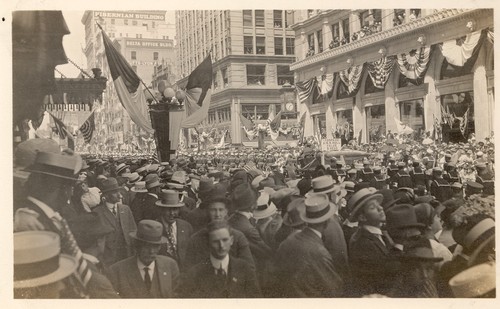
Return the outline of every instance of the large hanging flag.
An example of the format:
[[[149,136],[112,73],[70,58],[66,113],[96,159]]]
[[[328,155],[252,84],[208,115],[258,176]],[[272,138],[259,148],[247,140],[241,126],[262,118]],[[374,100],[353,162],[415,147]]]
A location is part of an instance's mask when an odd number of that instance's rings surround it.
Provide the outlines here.
[[[325,74],[321,76],[322,81],[320,86],[321,94],[326,101],[326,98],[331,98],[333,94],[333,90],[335,81],[335,76],[332,72],[332,74]]]
[[[272,119],[268,119],[268,133],[271,137],[272,140],[277,140],[277,139],[279,135],[279,130],[281,127],[281,116],[282,112],[280,109],[280,112]]]
[[[257,134],[254,124],[251,120],[247,119],[240,111],[240,118],[242,126],[246,134],[247,138],[251,141]]]
[[[383,57],[377,61],[371,62],[366,62],[367,70],[372,81],[374,86],[380,89],[384,89],[385,85],[388,80],[391,73],[396,62],[396,56],[390,56],[388,57]]]
[[[407,78],[415,81],[420,79],[424,74],[426,70],[429,63],[430,55],[431,48],[428,46],[424,46],[420,48],[413,50],[408,53],[402,53],[397,55],[397,60],[399,69],[401,73]]]
[[[299,99],[300,102],[302,103],[306,101],[312,95],[314,91],[318,86],[317,85],[318,83],[316,77],[314,77],[306,81],[298,82],[295,85],[297,88]]]
[[[211,98],[211,92],[210,88],[212,83],[212,68],[211,55],[209,54],[200,65],[197,66],[190,74],[186,87],[186,97],[185,102],[187,117],[181,121],[181,128],[192,128],[199,124],[207,117]]]
[[[68,132],[66,125],[58,118],[51,113],[49,113],[52,117],[54,121],[54,132],[58,135],[60,139],[65,139],[68,137],[72,138],[72,134]]]
[[[147,104],[143,86],[141,80],[123,56],[116,50],[111,41],[101,27],[106,56],[115,88],[121,103],[134,123],[150,134],[154,133],[148,112]]]
[[[91,114],[78,130],[82,133],[82,134],[86,143],[90,143],[93,133],[95,129],[95,112],[92,112]]]
[[[341,80],[347,88],[348,94],[351,95],[355,95],[359,89],[361,82],[360,83],[363,73],[362,75],[364,64],[359,64],[361,65],[353,65],[353,66],[346,69],[342,70],[339,72],[339,76]]]

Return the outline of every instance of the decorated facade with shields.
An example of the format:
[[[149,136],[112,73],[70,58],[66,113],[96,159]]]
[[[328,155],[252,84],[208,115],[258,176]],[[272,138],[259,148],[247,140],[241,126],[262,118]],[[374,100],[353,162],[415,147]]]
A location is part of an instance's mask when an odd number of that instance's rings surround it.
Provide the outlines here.
[[[308,18],[291,26],[295,31],[295,48],[297,59],[290,67],[294,73],[300,115],[306,113],[305,134],[321,137],[340,137],[347,140],[356,139],[360,142],[378,142],[382,136],[395,133],[419,136],[428,135],[444,142],[464,142],[474,134],[476,138],[482,139],[490,135],[494,128],[493,35],[493,9],[364,9],[358,10],[314,10]]]

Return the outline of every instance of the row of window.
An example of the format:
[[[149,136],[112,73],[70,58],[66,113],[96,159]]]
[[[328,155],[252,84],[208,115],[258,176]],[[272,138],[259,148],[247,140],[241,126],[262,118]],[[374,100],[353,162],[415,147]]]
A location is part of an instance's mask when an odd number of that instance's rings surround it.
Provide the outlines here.
[[[253,27],[255,24],[255,27],[265,27],[265,10],[243,10],[243,27]],[[280,10],[273,10],[273,24],[274,28],[283,28],[283,26],[287,28],[294,23],[293,18],[293,13],[291,12]]]
[[[266,85],[266,65],[247,65],[246,68],[247,81],[247,85]],[[278,85],[283,85],[287,83],[292,84],[294,83],[294,78],[293,73],[289,70],[289,66],[285,66],[277,65],[277,81]]]
[[[266,54],[266,37],[262,36],[256,36],[254,44],[254,36],[244,36],[244,54]],[[286,52],[286,55],[294,55],[295,51],[294,52],[295,39],[291,38],[275,37],[274,40],[274,55],[284,55],[284,52]],[[285,39],[285,46],[286,50],[284,50],[283,39]]]
[[[131,60],[137,60],[137,52],[135,51],[131,51]],[[158,52],[153,52],[153,60],[158,60],[159,54]]]
[[[131,24],[132,26],[136,26],[138,25],[138,21],[133,19]],[[128,19],[124,19],[123,21],[123,25],[129,25],[129,21]],[[154,28],[156,28],[156,22],[154,21],[152,21],[151,27]],[[110,22],[113,26],[114,25],[116,24],[115,19],[111,19]],[[143,22],[142,25],[144,27],[149,28],[149,24]]]

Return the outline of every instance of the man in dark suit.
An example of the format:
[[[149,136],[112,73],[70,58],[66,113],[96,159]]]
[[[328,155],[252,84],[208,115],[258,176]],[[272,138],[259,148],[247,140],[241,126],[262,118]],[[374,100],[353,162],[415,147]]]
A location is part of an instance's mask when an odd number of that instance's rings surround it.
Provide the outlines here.
[[[158,175],[154,173],[146,175],[145,180],[146,188],[148,192],[144,198],[141,207],[137,213],[136,222],[140,221],[144,219],[155,220],[159,221],[161,217],[160,209],[155,204],[158,200],[158,196],[161,191],[160,183]]]
[[[179,272],[177,264],[174,260],[168,257],[159,255],[160,246],[168,241],[162,236],[163,230],[161,223],[151,220],[144,220],[139,222],[137,232],[130,233],[130,237],[134,239],[136,255],[116,263],[110,267],[108,277],[121,298],[172,298],[176,296],[175,291],[178,285],[179,276]]]
[[[92,210],[97,213],[105,224],[113,229],[113,232],[106,236],[105,248],[103,256],[103,263],[108,266],[116,262],[126,258],[132,255],[131,241],[129,237],[129,233],[138,230],[131,211],[128,206],[120,203],[121,197],[117,180],[111,177],[102,181],[102,191],[101,204]]]
[[[301,213],[302,220],[307,223],[307,227],[300,232],[291,235],[281,243],[277,251],[274,265],[275,281],[273,285],[273,297],[338,297],[344,294],[344,283],[334,266],[331,255],[324,246],[322,239],[329,220],[333,215],[335,210],[330,205],[329,197],[325,194],[321,193],[308,196],[305,201],[306,209],[305,213]]]
[[[186,265],[188,268],[201,262],[209,255],[210,250],[208,238],[208,229],[205,227],[192,235],[187,248],[186,257]],[[255,269],[254,261],[250,249],[248,241],[242,232],[231,228],[231,234],[233,237],[233,245],[231,246],[230,253],[233,257],[244,260],[250,264]],[[230,201],[223,196],[215,197],[201,204],[206,204],[200,207],[207,210],[210,221],[219,220],[227,220]]]
[[[262,286],[264,286],[265,276],[272,252],[271,248],[264,242],[254,224],[251,223],[256,221],[253,217],[253,211],[257,205],[257,195],[249,183],[244,183],[237,186],[233,191],[231,197],[232,204],[237,211],[229,218],[228,222],[231,227],[242,232],[250,243],[250,248],[255,264],[257,271],[257,275]]]
[[[349,243],[349,260],[352,272],[352,287],[349,288],[350,296],[356,297],[378,293],[386,296],[390,291],[393,272],[397,271],[391,258],[389,246],[390,242],[382,232],[381,228],[385,218],[384,210],[380,204],[384,198],[382,194],[374,193],[376,189],[370,188],[363,188],[354,194],[349,200],[347,206],[349,213],[349,222],[359,222],[359,228],[352,236]]]
[[[234,239],[231,233],[231,229],[225,220],[215,220],[210,222],[207,228],[208,232],[208,240],[210,248],[210,253],[204,261],[190,268],[182,282],[180,290],[180,296],[192,298],[242,298],[259,297],[261,296],[255,272],[251,265],[245,261],[229,255]]]
[[[168,256],[176,260],[181,271],[185,269],[185,263],[187,247],[191,236],[193,232],[193,228],[188,222],[178,218],[179,214],[180,208],[185,206],[184,203],[180,202],[177,191],[171,190],[163,190],[160,194],[160,198],[156,203],[156,207],[160,208],[161,217],[159,221],[163,226],[163,234],[167,240],[167,243],[161,247],[160,254]]]

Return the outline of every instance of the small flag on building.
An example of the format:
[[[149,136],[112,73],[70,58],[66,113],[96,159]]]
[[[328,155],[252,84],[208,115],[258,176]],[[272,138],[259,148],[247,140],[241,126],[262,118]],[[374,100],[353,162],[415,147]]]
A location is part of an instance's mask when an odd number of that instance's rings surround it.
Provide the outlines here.
[[[95,129],[95,114],[93,111],[90,116],[87,119],[82,125],[79,130],[82,134],[86,143],[90,143],[93,133]]]
[[[72,138],[72,134],[69,133],[67,129],[65,124],[58,118],[52,114],[50,113],[54,121],[55,125],[53,129],[56,134],[58,134],[60,139],[65,139],[68,137]]]

